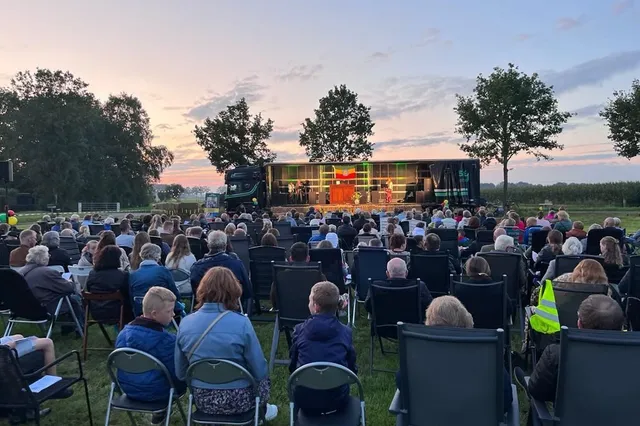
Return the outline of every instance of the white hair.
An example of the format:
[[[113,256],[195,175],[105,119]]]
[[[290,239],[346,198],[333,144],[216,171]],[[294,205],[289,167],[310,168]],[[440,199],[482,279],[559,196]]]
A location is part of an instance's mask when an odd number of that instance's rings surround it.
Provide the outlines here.
[[[114,219],[112,217],[108,217],[102,222],[106,225],[111,225],[115,223]]]
[[[438,210],[433,216],[437,218],[444,219],[444,213],[440,210]]]
[[[208,234],[207,243],[209,249],[214,250],[220,252],[226,250],[227,240],[227,235],[222,231],[215,231]]]
[[[464,210],[463,213],[463,217],[466,218],[470,218],[472,216],[470,211],[468,210]]]
[[[63,229],[60,233],[60,236],[69,237],[73,237],[74,235],[73,230],[68,228],[67,229]]]
[[[70,216],[70,220],[72,221],[76,221],[79,220],[79,215],[75,214],[74,214]]]
[[[583,249],[582,243],[577,237],[571,237],[566,240],[562,246],[562,251],[564,255],[578,255],[582,253]]]
[[[400,258],[395,258],[390,260],[387,264],[387,272],[390,278],[406,278],[407,274],[407,266],[405,262]]]
[[[445,212],[446,219],[447,218],[452,218],[452,211],[449,209],[448,208]]]
[[[59,247],[60,243],[60,237],[57,231],[47,231],[42,237],[42,245],[44,245],[50,247]]]
[[[332,225],[329,225],[329,232],[335,233],[336,231],[336,226],[334,224],[330,224]]]
[[[41,266],[47,266],[49,262],[49,250],[45,245],[41,245],[30,248],[26,257],[26,262],[28,263],[35,264]]]
[[[153,243],[145,243],[142,247],[140,251],[140,257],[143,261],[146,260],[153,260],[157,262],[161,259],[161,248],[157,245]]]
[[[246,223],[242,222],[241,222],[237,225],[237,229],[241,229],[245,231],[246,233],[247,231],[247,227]]]
[[[498,251],[505,251],[509,247],[514,247],[514,241],[513,237],[506,235],[500,235],[495,241],[495,250]]]

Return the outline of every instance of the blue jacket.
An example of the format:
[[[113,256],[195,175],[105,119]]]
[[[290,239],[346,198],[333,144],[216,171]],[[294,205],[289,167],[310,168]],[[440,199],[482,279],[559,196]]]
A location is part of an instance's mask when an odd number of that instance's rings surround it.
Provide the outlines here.
[[[309,240],[309,242],[322,241],[326,239],[326,235],[320,234],[315,234],[317,235],[313,235]]]
[[[232,271],[240,283],[243,291],[242,298],[242,302],[252,297],[252,289],[250,280],[247,272],[242,262],[225,253],[216,253],[215,255],[207,254],[201,259],[191,266],[190,277],[193,293],[196,294],[198,285],[208,270],[216,266],[226,267]]]
[[[170,271],[164,267],[151,260],[146,260],[140,263],[139,269],[130,273],[129,280],[130,296],[135,316],[140,316],[142,313],[142,300],[149,289],[154,286],[164,287],[173,292],[176,297],[176,311],[179,312],[183,309],[178,304],[180,300],[180,295]]]
[[[532,234],[541,230],[542,230],[542,226],[535,226],[527,227],[525,230],[523,239],[523,243],[526,245],[530,245],[531,243],[530,239],[531,241]]]
[[[176,338],[174,334],[167,332],[161,324],[149,319],[139,317],[129,324],[117,335],[116,348],[133,348],[146,352],[155,357],[163,363],[171,375],[176,387],[179,392],[185,389],[185,384],[178,381],[175,373],[174,350]],[[118,379],[122,389],[130,398],[146,402],[167,400],[170,388],[164,374],[159,371],[151,371],[140,374],[134,374],[118,371]]]
[[[180,380],[185,380],[187,370],[190,364],[202,359],[208,359],[215,358],[228,360],[239,364],[248,370],[257,381],[263,380],[268,374],[268,366],[254,329],[249,319],[240,313],[231,312],[224,317],[210,330],[192,355],[191,359],[186,358],[197,341],[210,324],[224,311],[223,305],[216,303],[206,303],[197,311],[189,315],[182,320],[178,331],[175,349],[175,356],[176,374]],[[198,388],[213,389],[233,389],[249,387],[249,383],[245,380],[238,380],[222,385],[214,385],[198,381],[194,381],[193,385]]]
[[[316,314],[307,319],[304,323],[297,325],[294,330],[290,352],[290,362],[289,369],[292,373],[298,368],[304,365],[315,362],[332,362],[346,367],[357,374],[356,353],[353,345],[351,329],[341,323],[334,314]],[[345,385],[338,388],[326,390],[314,390],[298,386],[295,391],[295,405],[310,415],[317,415],[340,409],[348,401],[349,393],[349,386]]]

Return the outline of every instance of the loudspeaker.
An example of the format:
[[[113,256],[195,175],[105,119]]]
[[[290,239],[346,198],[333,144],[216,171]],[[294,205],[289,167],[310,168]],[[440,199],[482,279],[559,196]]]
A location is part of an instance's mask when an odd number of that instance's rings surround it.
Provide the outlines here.
[[[13,182],[13,165],[12,161],[4,161],[0,162],[0,180],[2,180],[6,182]]]

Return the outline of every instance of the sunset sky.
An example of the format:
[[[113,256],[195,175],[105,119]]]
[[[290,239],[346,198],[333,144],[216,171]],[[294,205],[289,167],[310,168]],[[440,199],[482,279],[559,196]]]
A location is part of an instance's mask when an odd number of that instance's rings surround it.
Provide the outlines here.
[[[374,160],[426,158],[461,158],[453,108],[455,93],[469,94],[479,73],[489,74],[495,66],[505,67],[511,61],[527,72],[538,72],[546,83],[553,84],[562,109],[576,112],[559,139],[567,149],[552,154],[555,160],[541,163],[526,157],[514,159],[510,180],[540,183],[640,180],[640,158],[629,161],[616,157],[598,112],[615,89],[629,89],[633,78],[640,78],[640,0],[541,0],[533,2],[488,0],[430,1],[327,0],[314,2],[295,0],[243,1],[186,0],[32,1],[2,2],[0,9],[0,85],[7,85],[13,73],[38,67],[67,70],[89,83],[91,89],[100,99],[122,91],[139,96],[150,116],[156,144],[165,144],[175,153],[175,164],[163,174],[162,182],[215,187],[223,183],[192,136],[193,127],[243,96],[253,112],[275,120],[275,127],[269,145],[278,155],[278,161],[307,161],[296,140],[304,118],[312,116],[318,102],[334,85],[345,84],[359,94],[360,101],[371,107],[375,123]],[[482,169],[482,182],[501,182],[501,169],[494,165]]]

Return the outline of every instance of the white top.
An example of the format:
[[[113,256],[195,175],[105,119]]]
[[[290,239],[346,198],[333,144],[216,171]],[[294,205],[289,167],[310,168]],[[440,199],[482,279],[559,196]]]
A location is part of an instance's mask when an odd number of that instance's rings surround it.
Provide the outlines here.
[[[122,234],[117,237],[116,238],[116,244],[121,247],[129,247],[133,249],[135,236],[133,235]]]
[[[551,223],[548,220],[544,219],[537,219],[537,226],[546,227],[551,227]]]
[[[458,224],[458,229],[462,229],[466,226],[468,225],[469,219],[470,218],[463,218]]]
[[[173,259],[168,257],[165,262],[166,267],[169,269],[181,269],[185,271],[189,272],[193,264],[196,263],[196,259],[193,254],[189,254],[189,255],[182,257],[178,263],[177,268]]]
[[[452,229],[456,229],[458,224],[457,223],[455,219],[451,218],[444,218],[446,219],[442,219],[442,223],[445,228]]]

